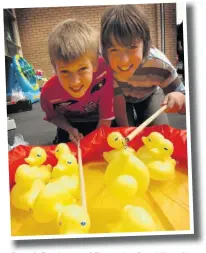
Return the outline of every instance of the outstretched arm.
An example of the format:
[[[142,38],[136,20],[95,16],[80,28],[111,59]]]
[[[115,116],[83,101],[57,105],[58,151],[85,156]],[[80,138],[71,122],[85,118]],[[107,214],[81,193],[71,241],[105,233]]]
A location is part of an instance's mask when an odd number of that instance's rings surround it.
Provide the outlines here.
[[[162,86],[161,86],[166,96],[165,97],[162,103],[163,104],[167,104],[168,106],[166,112],[171,113],[185,113],[185,87],[182,82],[175,69],[171,68],[173,67],[171,65],[168,69],[171,73],[167,79],[162,83]]]
[[[48,102],[48,100],[43,96],[41,96],[41,100],[40,101],[42,109],[45,113],[46,115],[44,119],[47,121],[52,123],[59,128],[60,128],[68,132],[70,140],[76,144],[77,144],[77,141],[83,137],[82,134],[79,133],[77,129],[72,127],[72,126],[64,116],[64,115],[61,114],[55,111],[52,104]]]
[[[162,105],[167,104],[168,108],[167,106],[166,112],[171,113],[184,113],[186,112],[185,101],[185,95],[180,92],[172,92],[168,94],[167,94],[164,99],[162,103]]]
[[[115,118],[118,126],[122,127],[126,127],[129,126],[127,115],[126,108],[126,103],[124,95],[116,95],[114,98],[114,106]]]
[[[52,118],[51,122],[58,127],[66,131],[69,135],[69,139],[74,143],[77,145],[78,140],[79,140],[84,137],[83,136],[81,133],[79,133],[78,129],[74,128],[63,115],[59,115],[57,116]]]

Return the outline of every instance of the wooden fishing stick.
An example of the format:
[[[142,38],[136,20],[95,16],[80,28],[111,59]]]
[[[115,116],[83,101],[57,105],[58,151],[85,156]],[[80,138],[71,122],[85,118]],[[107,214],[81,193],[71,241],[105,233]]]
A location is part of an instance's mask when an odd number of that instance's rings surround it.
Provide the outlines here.
[[[80,144],[80,141],[78,141],[77,149],[78,151],[78,158],[79,170],[80,182],[81,198],[82,207],[87,211],[86,195],[85,186],[84,176],[82,162],[82,156]]]
[[[146,120],[138,127],[125,138],[126,143],[130,141],[135,137],[147,126],[155,119],[163,112],[166,110],[167,106],[168,105],[165,105],[163,106],[150,117]]]

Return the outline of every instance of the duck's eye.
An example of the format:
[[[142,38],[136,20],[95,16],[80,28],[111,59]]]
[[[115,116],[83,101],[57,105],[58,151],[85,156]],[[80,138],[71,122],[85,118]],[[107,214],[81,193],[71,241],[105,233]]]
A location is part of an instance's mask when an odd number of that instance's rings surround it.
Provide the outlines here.
[[[70,161],[66,162],[69,164],[72,164],[72,162]]]
[[[60,227],[62,224],[61,220],[59,223]]]
[[[163,149],[167,151],[168,149],[169,148],[165,148]]]
[[[117,141],[118,139],[118,137],[117,137],[113,140]]]
[[[151,142],[151,140],[152,139],[148,138],[148,141]]]
[[[37,154],[37,157],[41,157],[41,155],[39,154]]]
[[[56,152],[59,152],[59,150],[56,150]]]
[[[83,220],[80,224],[82,225],[80,226],[85,226],[86,224],[85,220],[84,222]]]

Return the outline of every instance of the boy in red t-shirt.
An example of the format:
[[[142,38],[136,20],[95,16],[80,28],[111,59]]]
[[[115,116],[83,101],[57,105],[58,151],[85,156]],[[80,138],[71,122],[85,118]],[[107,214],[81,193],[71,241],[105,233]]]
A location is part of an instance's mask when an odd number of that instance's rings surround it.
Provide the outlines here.
[[[63,142],[67,142],[70,140],[75,143],[85,135],[97,128],[101,126],[110,126],[111,122],[114,118],[113,103],[113,79],[112,72],[107,64],[103,59],[99,57],[99,43],[98,34],[88,25],[74,19],[69,19],[56,26],[50,34],[48,43],[50,59],[55,71],[56,75],[51,78],[44,86],[41,93],[41,106],[46,115],[44,119],[52,123],[57,126],[57,135],[53,143],[55,144]]]

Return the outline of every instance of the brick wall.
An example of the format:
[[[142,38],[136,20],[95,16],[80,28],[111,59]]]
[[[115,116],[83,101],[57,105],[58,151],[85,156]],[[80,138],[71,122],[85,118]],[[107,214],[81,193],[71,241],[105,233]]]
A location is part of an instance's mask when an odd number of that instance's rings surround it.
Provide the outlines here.
[[[165,4],[165,27],[168,29],[165,29],[165,52],[166,54],[172,62],[174,65],[176,62],[176,54],[177,56],[176,50],[177,46],[176,45],[176,40],[177,42],[176,36],[177,32],[176,31],[176,4]]]
[[[16,13],[22,49],[24,58],[37,69],[42,69],[46,77],[50,77],[52,73],[52,67],[49,60],[47,46],[47,42],[48,36],[54,26],[61,21],[68,18],[76,18],[85,22],[86,22],[98,30],[100,26],[100,16],[107,6],[85,6],[81,7],[65,7],[43,8],[22,8],[16,9]],[[175,63],[176,51],[176,15],[175,4],[165,4],[165,10],[166,46],[166,54],[174,64]],[[141,7],[148,17],[151,30],[152,41],[155,46],[161,49],[161,37],[160,14],[160,4],[142,4]]]

